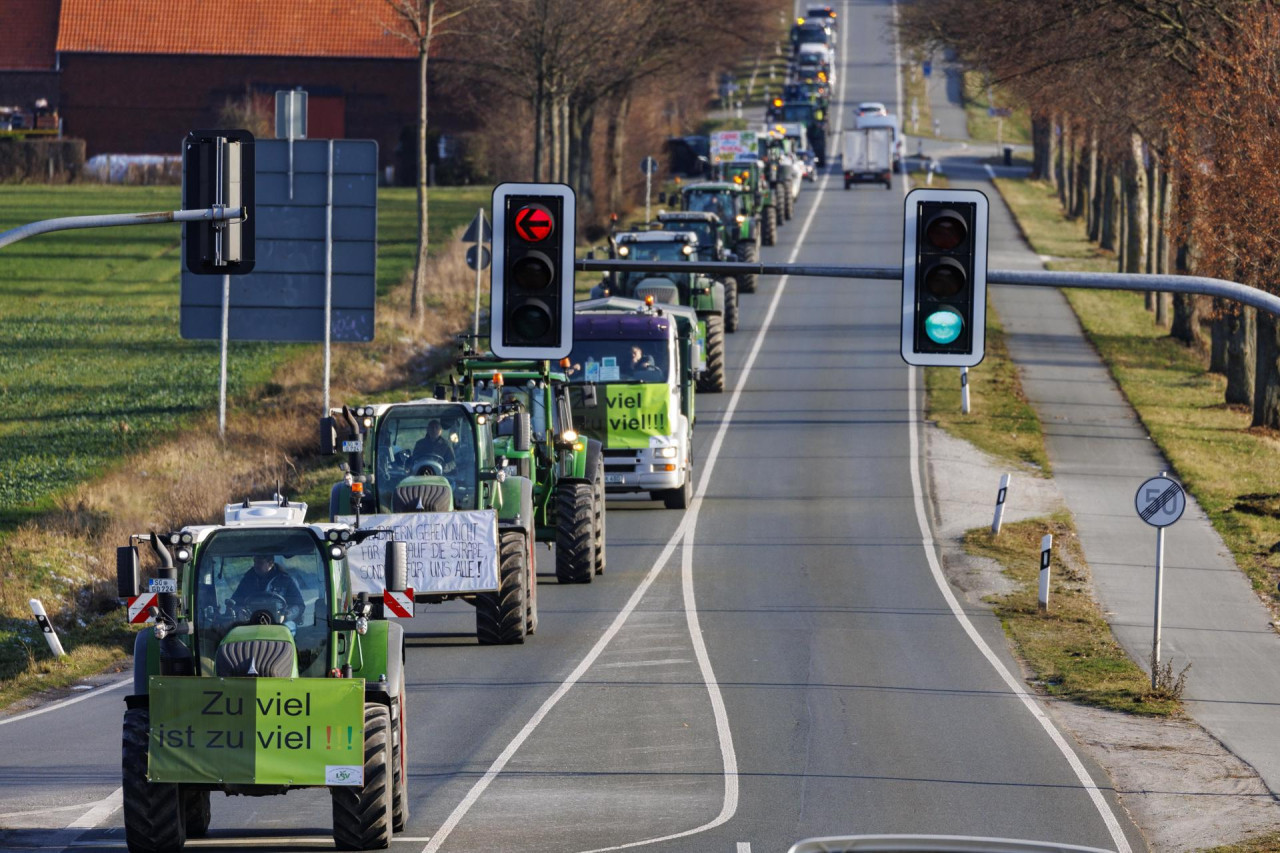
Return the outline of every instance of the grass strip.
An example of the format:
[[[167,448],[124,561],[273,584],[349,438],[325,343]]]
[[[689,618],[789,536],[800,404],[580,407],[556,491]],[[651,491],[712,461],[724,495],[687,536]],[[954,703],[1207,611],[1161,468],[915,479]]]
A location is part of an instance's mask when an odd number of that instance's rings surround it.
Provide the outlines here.
[[[1274,605],[1280,570],[1280,485],[1275,474],[1280,460],[1280,439],[1271,431],[1250,429],[1251,416],[1244,408],[1224,405],[1225,377],[1208,372],[1204,354],[1184,346],[1156,324],[1138,291],[1064,290],[1085,331],[1138,416],[1182,482],[1196,498],[1257,592]],[[1035,251],[1052,257],[1050,269],[1115,271],[1115,260],[1088,241],[1082,222],[1064,220],[1051,186],[1043,182],[999,178],[997,186]]]
[[[1004,524],[999,536],[993,536],[987,526],[966,532],[963,542],[967,554],[995,560],[1017,587],[1013,592],[988,598],[1021,659],[1033,673],[1037,685],[1050,696],[1115,711],[1152,716],[1172,716],[1181,713],[1181,703],[1171,690],[1152,690],[1149,676],[1129,658],[1116,641],[1090,590],[1090,577],[1077,535],[1068,515]],[[1053,534],[1053,561],[1047,612],[1041,613],[1038,602],[1040,540],[1044,534]]]
[[[972,141],[998,142],[1004,144],[1030,144],[1032,140],[1030,114],[1026,105],[1016,105],[997,87],[989,87],[980,72],[966,71],[964,75],[964,107],[966,112],[968,133]],[[990,115],[989,111],[992,106],[1012,109],[1012,115],[1002,118]]]

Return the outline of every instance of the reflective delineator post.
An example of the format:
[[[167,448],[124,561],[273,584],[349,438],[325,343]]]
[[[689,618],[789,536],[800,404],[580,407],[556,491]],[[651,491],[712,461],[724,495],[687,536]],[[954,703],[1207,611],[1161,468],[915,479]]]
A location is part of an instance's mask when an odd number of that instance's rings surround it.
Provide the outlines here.
[[[960,379],[961,385],[961,394],[962,414],[970,414],[970,399],[968,367],[966,366],[961,368],[961,375]]]
[[[1039,609],[1042,613],[1047,612],[1049,599],[1050,589],[1052,534],[1047,534],[1042,537],[1041,546],[1038,597]]]
[[[34,598],[29,600],[29,604],[37,623],[41,629],[52,653],[57,657],[62,657],[66,654],[54,629],[40,601]]]
[[[1153,636],[1151,671],[1151,684],[1153,690],[1157,688],[1158,676],[1161,653],[1162,613],[1162,588],[1164,564],[1164,527],[1157,527],[1155,590]]]
[[[1003,513],[1007,495],[1010,479],[1010,475],[1006,473],[1002,475],[996,501],[995,511],[991,528],[992,535],[998,535],[1001,529]]]

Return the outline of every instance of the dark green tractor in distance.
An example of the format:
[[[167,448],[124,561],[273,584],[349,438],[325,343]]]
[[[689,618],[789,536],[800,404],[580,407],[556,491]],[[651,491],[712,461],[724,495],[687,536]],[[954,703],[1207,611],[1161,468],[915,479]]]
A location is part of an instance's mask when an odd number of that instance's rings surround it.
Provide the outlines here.
[[[758,136],[759,158],[767,164],[767,172],[775,197],[778,201],[778,214],[783,222],[793,219],[795,199],[802,185],[803,174],[800,168],[793,140],[780,131],[771,130]]]
[[[737,256],[726,246],[723,224],[715,214],[704,212],[676,211],[663,211],[656,217],[660,226],[664,231],[690,232],[697,236],[696,251],[692,257],[701,261],[737,261]],[[732,276],[713,276],[725,286],[725,331],[736,332],[739,322],[738,280]]]
[[[739,260],[745,262],[756,262],[760,260],[761,234],[759,219],[751,209],[751,199],[743,187],[730,181],[702,182],[685,185],[681,188],[680,207],[686,211],[714,213],[720,220],[728,237],[728,243]],[[757,285],[757,274],[751,273],[740,275],[738,282],[739,291],[743,293],[754,293]]]
[[[697,314],[707,365],[699,380],[698,391],[717,393],[724,391],[726,362],[725,340],[726,288],[724,283],[700,273],[618,271],[611,274],[591,291],[591,299],[614,296],[662,305],[679,305],[693,308]],[[612,245],[616,257],[630,260],[668,262],[677,265],[691,262],[697,254],[698,235],[688,231],[663,231],[623,232],[614,235]]]
[[[204,838],[210,826],[210,792],[252,796],[283,794],[304,787],[329,787],[332,799],[333,834],[338,850],[382,849],[407,825],[409,812],[403,628],[386,619],[382,598],[356,591],[347,551],[355,547],[386,548],[386,594],[402,592],[407,577],[405,550],[399,543],[364,542],[380,533],[339,524],[305,524],[306,505],[277,500],[228,505],[224,525],[189,526],[171,534],[131,536],[129,545],[117,549],[118,586],[134,623],[149,617],[154,625],[135,636],[133,688],[125,700],[122,749],[123,808],[126,844],[131,853],[177,853],[189,838]],[[138,545],[147,542],[158,567],[144,592]]]
[[[761,225],[761,240],[763,247],[776,245],[777,229],[781,224],[783,214],[781,196],[776,193],[776,180],[771,180],[769,173],[777,171],[764,161],[750,158],[718,164],[722,179],[742,186],[751,199],[751,209],[759,214]]]
[[[802,101],[786,101],[780,104],[775,101],[768,109],[766,119],[769,124],[782,123],[798,123],[805,126],[810,147],[814,154],[818,165],[827,165],[828,110],[808,100]]]
[[[506,459],[505,472],[532,479],[537,541],[556,545],[556,578],[562,583],[590,583],[594,575],[602,574],[606,566],[606,514],[604,468],[601,442],[577,434],[566,377],[561,370],[552,371],[547,361],[513,361],[471,354],[463,356],[457,363],[463,397],[492,404],[501,411],[495,427],[495,456]],[[516,432],[528,430],[530,435],[517,441]]]
[[[499,415],[497,407],[489,403],[425,400],[337,409],[321,422],[322,453],[345,453],[344,478],[330,489],[330,518],[340,520],[352,519],[355,526],[392,528],[411,548],[410,574],[416,602],[437,603],[460,599],[476,607],[476,636],[482,645],[522,643],[538,627],[536,565],[533,550],[536,535],[532,480],[506,474],[496,453],[493,426]],[[517,427],[511,445],[514,450],[528,450],[530,437],[526,414],[524,426]],[[380,566],[366,567],[361,579],[375,589],[380,580]],[[474,554],[474,559],[462,559],[458,554]]]

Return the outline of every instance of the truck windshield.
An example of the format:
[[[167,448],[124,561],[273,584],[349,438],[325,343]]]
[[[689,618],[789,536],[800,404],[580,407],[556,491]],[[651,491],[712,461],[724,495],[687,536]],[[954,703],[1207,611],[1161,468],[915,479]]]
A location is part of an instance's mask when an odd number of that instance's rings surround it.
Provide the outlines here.
[[[202,548],[195,570],[196,591],[194,620],[201,675],[215,675],[218,646],[233,628],[244,625],[283,624],[294,634],[300,675],[320,677],[328,672],[329,600],[326,565],[317,540],[305,529],[249,529],[222,529],[211,534]]]
[[[395,491],[406,477],[438,476],[448,480],[454,505],[458,509],[475,509],[476,492],[477,450],[474,430],[469,411],[463,406],[427,406],[407,405],[394,408],[380,420],[378,428],[375,471],[379,512],[395,512]]]
[[[665,383],[669,374],[670,361],[665,341],[657,339],[641,340],[579,340],[575,341],[566,373],[571,384],[620,383]]]

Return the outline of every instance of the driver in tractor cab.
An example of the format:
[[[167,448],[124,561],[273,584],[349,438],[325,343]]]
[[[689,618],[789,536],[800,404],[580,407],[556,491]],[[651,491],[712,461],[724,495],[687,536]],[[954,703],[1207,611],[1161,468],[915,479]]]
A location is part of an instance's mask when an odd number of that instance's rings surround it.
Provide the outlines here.
[[[305,610],[305,603],[298,583],[275,562],[272,556],[265,554],[256,554],[253,558],[252,568],[245,573],[231,598],[239,605],[243,606],[257,598],[267,595],[279,595],[286,605],[283,613],[285,626],[292,632],[296,632],[296,624]]]
[[[416,462],[427,457],[437,457],[445,470],[451,469],[454,465],[455,460],[453,448],[449,440],[443,436],[441,424],[438,420],[433,419],[428,424],[426,436],[416,442],[411,458]],[[443,470],[435,473],[443,474]]]
[[[652,355],[646,352],[640,344],[633,344],[631,350],[629,368],[631,378],[640,378],[658,369]]]

